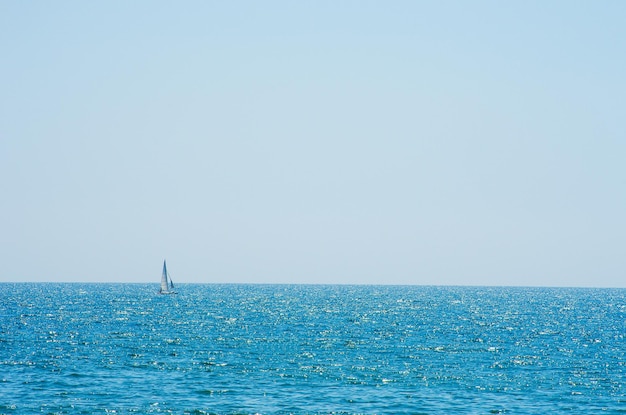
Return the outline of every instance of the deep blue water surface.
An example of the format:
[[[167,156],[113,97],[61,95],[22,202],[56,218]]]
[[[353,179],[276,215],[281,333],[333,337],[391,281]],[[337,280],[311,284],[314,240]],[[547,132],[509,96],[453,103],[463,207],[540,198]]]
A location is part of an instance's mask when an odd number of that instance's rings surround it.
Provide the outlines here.
[[[177,296],[158,296],[156,284],[4,284],[0,284],[0,413],[17,414],[111,413],[324,414],[440,414],[626,413],[626,290],[594,289],[498,288],[392,286],[179,285]]]

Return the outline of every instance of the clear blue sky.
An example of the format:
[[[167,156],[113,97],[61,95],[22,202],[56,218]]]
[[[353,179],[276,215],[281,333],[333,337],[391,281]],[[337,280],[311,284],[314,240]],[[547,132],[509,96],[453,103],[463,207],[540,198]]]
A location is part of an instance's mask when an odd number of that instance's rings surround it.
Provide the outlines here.
[[[224,282],[604,286],[626,287],[626,1],[331,1],[1,1],[0,11],[0,281],[119,281],[158,282],[164,257],[176,282]]]

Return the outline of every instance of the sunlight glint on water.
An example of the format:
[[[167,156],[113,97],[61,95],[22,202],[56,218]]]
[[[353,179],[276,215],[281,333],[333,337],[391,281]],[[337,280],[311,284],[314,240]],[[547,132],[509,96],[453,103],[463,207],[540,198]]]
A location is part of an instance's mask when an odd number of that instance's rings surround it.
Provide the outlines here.
[[[158,296],[156,285],[126,284],[14,284],[0,283],[0,413],[162,413],[369,413],[540,413],[544,412],[591,413],[625,413],[626,405],[624,386],[626,379],[626,290],[596,289],[497,288],[382,286],[232,285],[178,285],[178,296]]]

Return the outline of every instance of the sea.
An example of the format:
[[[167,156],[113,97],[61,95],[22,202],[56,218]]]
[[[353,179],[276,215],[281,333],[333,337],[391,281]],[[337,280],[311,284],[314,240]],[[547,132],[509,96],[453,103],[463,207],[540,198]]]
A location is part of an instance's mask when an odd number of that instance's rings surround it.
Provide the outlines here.
[[[159,284],[0,283],[0,414],[487,414],[626,414],[626,289],[309,285],[178,284],[178,295],[157,295]]]

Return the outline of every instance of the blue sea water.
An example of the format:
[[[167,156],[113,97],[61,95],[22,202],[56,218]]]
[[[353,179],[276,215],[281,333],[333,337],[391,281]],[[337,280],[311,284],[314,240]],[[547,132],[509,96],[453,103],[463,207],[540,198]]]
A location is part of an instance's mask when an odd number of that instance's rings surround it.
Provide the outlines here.
[[[214,414],[459,414],[626,413],[626,289],[600,289],[379,286],[251,285],[180,284],[178,296],[157,296],[157,284],[78,284],[4,283],[0,285],[0,414],[149,413]]]

